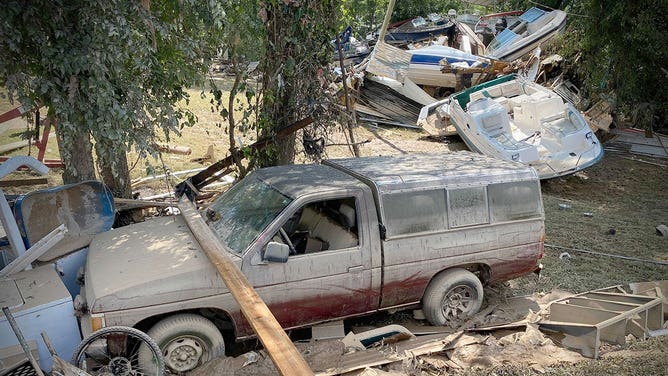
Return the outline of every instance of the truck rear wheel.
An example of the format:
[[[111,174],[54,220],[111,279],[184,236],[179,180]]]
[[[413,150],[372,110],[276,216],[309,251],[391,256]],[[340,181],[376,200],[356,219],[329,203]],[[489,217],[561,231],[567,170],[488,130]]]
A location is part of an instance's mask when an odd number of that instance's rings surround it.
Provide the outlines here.
[[[166,369],[175,374],[181,374],[192,370],[204,363],[214,358],[225,354],[225,347],[223,338],[219,330],[210,320],[195,314],[178,314],[164,319],[155,324],[147,333],[159,346],[164,357]],[[139,364],[150,360],[150,354],[139,349]]]
[[[463,269],[453,269],[441,273],[434,278],[428,286],[423,297],[423,311],[426,318],[432,325],[441,326],[452,323],[477,313],[481,307],[483,298],[483,289],[481,281],[472,273]]]

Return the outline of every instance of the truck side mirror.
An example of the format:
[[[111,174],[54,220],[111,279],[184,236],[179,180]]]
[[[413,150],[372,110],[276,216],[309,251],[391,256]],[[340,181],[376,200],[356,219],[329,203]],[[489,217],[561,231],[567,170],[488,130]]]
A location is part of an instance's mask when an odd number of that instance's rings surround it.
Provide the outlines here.
[[[276,242],[269,242],[266,247],[264,254],[263,261],[270,262],[276,262],[285,263],[288,261],[289,253],[289,247],[288,245]]]

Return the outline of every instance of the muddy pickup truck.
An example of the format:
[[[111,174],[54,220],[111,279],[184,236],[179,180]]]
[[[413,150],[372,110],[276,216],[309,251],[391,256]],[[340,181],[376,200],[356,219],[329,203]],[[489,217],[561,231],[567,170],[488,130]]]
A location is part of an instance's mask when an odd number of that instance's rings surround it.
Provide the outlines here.
[[[396,308],[421,307],[428,321],[435,325],[443,325],[479,311],[483,297],[483,284],[512,279],[538,270],[543,251],[544,215],[538,177],[532,168],[467,152],[434,155],[420,154],[386,157],[329,160],[317,165],[289,165],[256,170],[213,202],[202,214],[232,260],[246,276],[285,330]],[[225,352],[224,341],[252,337],[252,329],[181,216],[159,218],[99,234],[90,245],[81,297],[76,299],[84,335],[109,325],[131,326],[147,332],[164,351],[167,368],[181,373]]]

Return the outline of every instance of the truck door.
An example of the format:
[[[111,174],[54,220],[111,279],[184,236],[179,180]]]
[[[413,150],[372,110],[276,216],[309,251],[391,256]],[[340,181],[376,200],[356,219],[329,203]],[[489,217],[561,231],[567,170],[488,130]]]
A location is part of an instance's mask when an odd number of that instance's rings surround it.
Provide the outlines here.
[[[370,258],[368,248],[369,238],[363,201],[354,196],[343,196],[308,202],[296,206],[282,223],[269,241],[289,244],[290,252],[287,262],[261,262],[261,255],[266,244],[253,255],[250,262],[244,262],[243,271],[282,326],[286,328],[357,314],[371,310],[378,298],[371,286]]]

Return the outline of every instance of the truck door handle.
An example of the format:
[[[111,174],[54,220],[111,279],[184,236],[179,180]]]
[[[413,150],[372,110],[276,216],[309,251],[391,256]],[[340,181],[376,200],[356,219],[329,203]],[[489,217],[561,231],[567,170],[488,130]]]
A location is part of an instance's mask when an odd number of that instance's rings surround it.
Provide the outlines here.
[[[348,270],[349,273],[355,273],[363,271],[364,267],[361,265],[359,266],[349,267]]]

